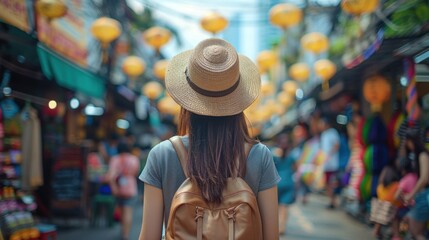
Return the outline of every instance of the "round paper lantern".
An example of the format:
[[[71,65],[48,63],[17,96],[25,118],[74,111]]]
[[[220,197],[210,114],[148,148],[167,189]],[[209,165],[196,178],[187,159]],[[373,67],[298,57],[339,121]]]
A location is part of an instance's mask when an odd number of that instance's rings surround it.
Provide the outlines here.
[[[336,65],[332,62],[330,60],[324,59],[322,59],[315,62],[314,65],[315,74],[325,82],[326,82],[335,74],[336,70]]]
[[[285,3],[281,3],[283,4],[278,4],[272,7],[269,13],[270,22],[274,25],[280,27],[284,29],[286,29],[292,26],[296,25],[301,22],[302,18],[302,10],[293,4]]]
[[[223,30],[227,27],[228,23],[228,20],[220,14],[216,12],[210,12],[203,17],[200,22],[201,27],[205,30],[213,34],[215,34]]]
[[[283,104],[274,100],[267,102],[267,106],[269,106],[271,113],[272,114],[281,115],[285,112],[286,108]]]
[[[298,88],[298,87],[296,83],[297,82],[292,81],[287,81],[283,83],[282,87],[283,91],[284,91],[288,94],[292,96],[295,96],[296,92],[296,91]]]
[[[180,106],[170,97],[165,97],[160,100],[159,101],[157,105],[158,108],[160,113],[175,115],[179,114],[180,110]]]
[[[152,47],[158,51],[161,47],[168,43],[171,37],[171,35],[170,31],[166,29],[161,27],[156,26],[150,28],[145,31],[144,31],[142,35],[145,42]]]
[[[327,37],[323,34],[317,32],[313,32],[305,35],[301,38],[301,44],[303,48],[304,49],[313,53],[318,54],[327,50],[329,46],[329,42]]]
[[[291,105],[294,101],[294,99],[291,95],[286,92],[283,92],[283,91],[278,94],[277,99],[280,103],[287,107]]]
[[[271,112],[270,107],[264,106],[260,106],[256,111],[257,118],[257,122],[265,122],[269,120],[272,115]]]
[[[63,1],[59,0],[38,0],[36,3],[36,11],[40,14],[48,19],[48,21],[53,19],[62,17],[66,15],[67,11],[67,7]]]
[[[137,77],[142,74],[145,70],[145,64],[144,60],[139,57],[135,56],[129,56],[125,58],[122,65],[122,69],[124,73],[132,79],[136,78]]]
[[[294,63],[289,69],[289,75],[293,80],[300,81],[306,81],[309,77],[310,73],[310,69],[308,65],[305,63]]]
[[[266,72],[276,64],[278,59],[277,56],[278,55],[274,52],[269,50],[261,51],[257,58],[257,64],[259,68],[260,72],[264,73]]]
[[[381,110],[381,107],[384,102],[388,101],[391,95],[391,86],[387,79],[384,77],[380,75],[376,75],[370,77],[365,80],[363,88],[363,93],[364,97],[371,105],[371,107],[373,111],[377,111]]]
[[[264,96],[268,96],[274,93],[275,89],[275,87],[273,83],[269,82],[263,82],[261,85],[261,95]]]
[[[91,32],[94,38],[95,38],[102,43],[102,47],[104,48],[114,40],[118,38],[121,34],[122,31],[120,23],[114,19],[105,17],[100,17],[102,18],[99,18],[93,22],[91,28]]]
[[[379,4],[379,0],[342,0],[341,4],[341,8],[346,12],[353,15],[358,15],[358,16],[366,13],[370,13],[374,12],[377,8]]]
[[[143,86],[143,94],[148,98],[151,100],[154,100],[158,98],[161,94],[163,90],[163,86],[159,83],[154,81],[150,82],[149,82]]]
[[[160,60],[156,62],[153,68],[153,72],[156,77],[161,80],[164,80],[165,78],[165,74],[167,66],[169,62],[168,60]]]

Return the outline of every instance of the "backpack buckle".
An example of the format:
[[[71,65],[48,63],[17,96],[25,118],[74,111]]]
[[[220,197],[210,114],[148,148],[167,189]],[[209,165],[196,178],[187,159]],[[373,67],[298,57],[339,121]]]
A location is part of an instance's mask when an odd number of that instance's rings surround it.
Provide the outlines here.
[[[235,208],[231,209],[228,209],[227,211],[227,215],[229,220],[232,219],[235,223],[236,219],[235,218],[236,212]]]
[[[195,209],[195,215],[196,213],[195,220],[196,221],[198,221],[199,218],[203,218],[204,214],[203,208],[197,206]]]

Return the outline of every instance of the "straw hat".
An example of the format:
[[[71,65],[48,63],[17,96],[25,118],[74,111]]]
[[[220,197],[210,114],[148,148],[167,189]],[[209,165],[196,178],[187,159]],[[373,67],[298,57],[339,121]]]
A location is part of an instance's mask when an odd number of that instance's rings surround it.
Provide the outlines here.
[[[189,111],[200,115],[211,116],[229,116],[237,114],[241,112],[251,105],[258,96],[260,91],[260,77],[258,69],[254,63],[248,58],[237,53],[231,44],[221,39],[212,38],[203,41],[198,44],[195,49],[183,52],[175,56],[170,62],[166,71],[166,87],[172,98],[182,107]]]

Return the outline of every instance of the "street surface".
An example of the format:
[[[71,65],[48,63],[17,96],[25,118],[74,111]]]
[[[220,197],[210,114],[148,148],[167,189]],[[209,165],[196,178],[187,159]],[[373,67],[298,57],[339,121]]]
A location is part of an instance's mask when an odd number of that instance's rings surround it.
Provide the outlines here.
[[[297,203],[290,208],[290,213],[286,235],[280,237],[281,240],[344,240],[370,240],[374,239],[371,235],[371,228],[359,222],[345,213],[344,211],[339,209],[335,210],[328,210],[324,208],[328,200],[323,196],[312,194],[308,204],[304,206],[299,203]],[[119,224],[115,224],[112,228],[101,227],[95,228],[84,227],[64,228],[59,228],[58,240],[117,240],[121,238],[119,233],[120,229]],[[142,205],[136,202],[133,225],[131,231],[130,240],[137,240],[140,229],[142,213]]]

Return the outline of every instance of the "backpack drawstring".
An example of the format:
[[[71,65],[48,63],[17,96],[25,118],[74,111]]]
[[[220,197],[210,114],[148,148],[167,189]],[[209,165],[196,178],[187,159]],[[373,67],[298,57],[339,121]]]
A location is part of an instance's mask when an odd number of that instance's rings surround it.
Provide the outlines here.
[[[233,240],[235,239],[234,232],[234,224],[236,220],[235,217],[236,212],[235,208],[234,208],[227,211],[228,221],[228,230],[229,232],[228,237],[229,235],[228,240]]]
[[[197,207],[196,207],[195,211],[196,217],[195,215],[195,220],[197,223],[197,240],[202,240],[203,232],[202,234],[203,223],[203,219],[204,213],[203,208]]]

